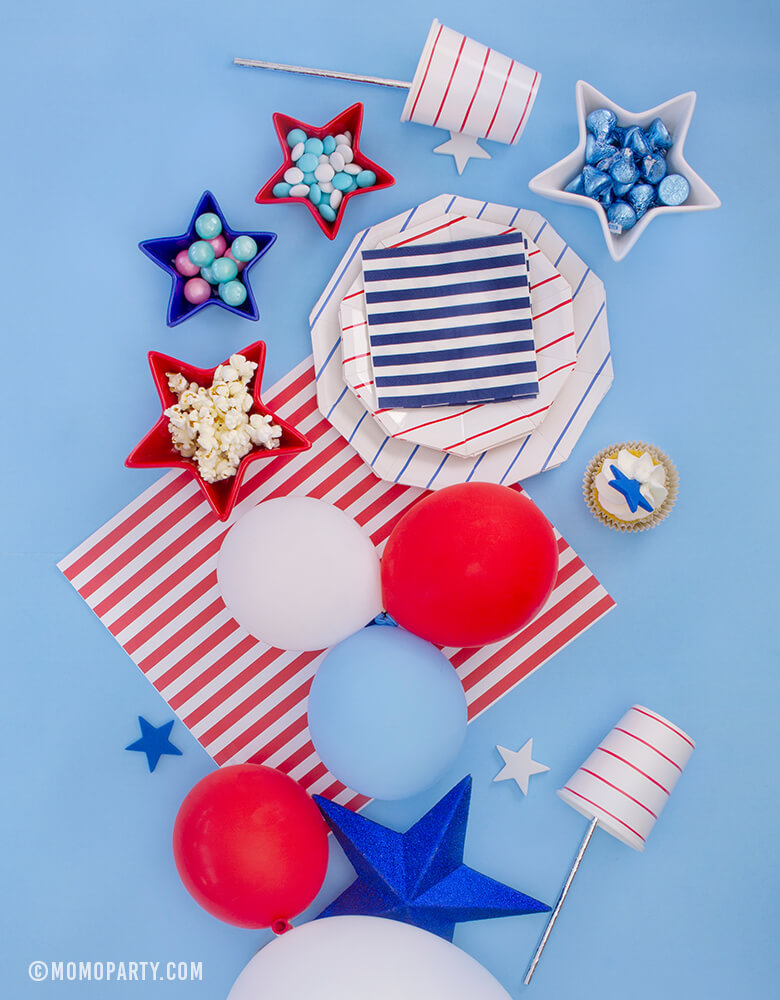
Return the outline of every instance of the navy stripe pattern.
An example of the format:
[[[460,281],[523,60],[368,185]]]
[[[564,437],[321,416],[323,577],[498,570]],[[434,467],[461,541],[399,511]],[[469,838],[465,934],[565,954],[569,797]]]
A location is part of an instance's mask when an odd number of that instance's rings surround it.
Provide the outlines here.
[[[539,389],[528,281],[527,239],[520,232],[501,236],[362,251],[366,307],[371,354],[378,405],[382,408],[404,408],[485,403],[537,396]]]

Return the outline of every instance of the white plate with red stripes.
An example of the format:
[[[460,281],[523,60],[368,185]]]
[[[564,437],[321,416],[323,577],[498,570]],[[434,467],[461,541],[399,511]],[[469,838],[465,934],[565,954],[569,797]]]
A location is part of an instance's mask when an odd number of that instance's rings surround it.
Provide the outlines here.
[[[538,212],[449,195],[441,195],[357,234],[339,263],[310,316],[319,410],[377,475],[390,482],[432,489],[473,480],[508,484],[518,482],[565,461],[612,381],[613,373],[603,283]],[[342,371],[340,303],[361,273],[360,251],[450,213],[518,229],[526,234],[571,286],[577,363],[540,424],[521,440],[510,441],[469,457],[391,437],[345,384]]]
[[[362,273],[350,287],[340,306],[343,376],[350,388],[390,437],[461,456],[476,456],[489,449],[525,437],[540,424],[575,366],[576,352],[571,286],[533,242],[527,239],[531,296],[540,390],[538,396],[505,402],[466,406],[444,406],[431,409],[378,409],[371,361]],[[458,239],[505,234],[518,229],[448,212],[421,226],[378,242],[378,246],[385,248],[411,243],[449,242]]]

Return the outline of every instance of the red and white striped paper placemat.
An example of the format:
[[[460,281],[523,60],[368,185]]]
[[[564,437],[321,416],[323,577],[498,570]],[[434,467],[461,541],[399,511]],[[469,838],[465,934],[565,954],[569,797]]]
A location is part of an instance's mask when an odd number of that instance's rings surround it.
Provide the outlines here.
[[[290,774],[307,788],[356,809],[367,801],[336,781],[319,760],[310,741],[306,721],[306,702],[311,681],[323,653],[294,653],[271,648],[249,635],[228,613],[217,589],[216,560],[222,539],[232,523],[260,501],[286,495],[307,495],[330,502],[355,518],[381,550],[395,523],[426,491],[380,480],[317,410],[313,362],[310,356],[262,395],[267,406],[302,430],[313,442],[312,449],[289,460],[265,463],[244,485],[241,499],[227,523],[217,520],[191,476],[180,472],[167,473],[57,565],[174,711],[218,764],[260,761]],[[472,720],[612,608],[614,600],[561,536],[557,534],[560,557],[559,579],[547,605],[531,624],[507,641],[476,649],[445,649],[464,684]]]

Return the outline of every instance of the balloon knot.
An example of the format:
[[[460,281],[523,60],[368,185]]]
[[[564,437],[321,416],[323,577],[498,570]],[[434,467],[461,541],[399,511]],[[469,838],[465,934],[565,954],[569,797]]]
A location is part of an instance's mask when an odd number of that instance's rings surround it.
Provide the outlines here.
[[[385,626],[398,627],[397,622],[386,612],[382,612],[374,618],[374,619],[370,624],[374,625]]]
[[[293,929],[293,926],[291,922],[285,919],[277,919],[272,923],[271,928],[274,934],[281,935]]]

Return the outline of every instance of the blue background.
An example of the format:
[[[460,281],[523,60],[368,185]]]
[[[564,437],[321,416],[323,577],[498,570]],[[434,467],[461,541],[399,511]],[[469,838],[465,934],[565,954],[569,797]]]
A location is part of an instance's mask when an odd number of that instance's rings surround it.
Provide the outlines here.
[[[645,9],[619,1],[528,3],[404,0],[381,6],[146,0],[125,4],[44,1],[5,7],[0,71],[4,98],[2,171],[3,385],[3,758],[2,992],[8,997],[139,997],[155,992],[139,984],[32,984],[26,972],[31,960],[201,960],[203,983],[166,983],[163,996],[222,998],[263,937],[220,924],[192,903],[173,870],[169,838],[178,803],[213,763],[178,721],[172,734],[185,756],[165,758],[151,776],[142,757],[122,750],[137,734],[138,713],[160,725],[172,714],[54,565],[155,478],[155,472],[126,470],[122,461],[152,421],[157,405],[144,354],[154,348],[209,366],[260,336],[268,341],[267,385],[309,352],[307,314],[355,231],[443,191],[540,210],[606,283],[616,381],[566,464],[528,483],[532,495],[615,596],[618,608],[472,725],[461,757],[438,786],[413,801],[372,805],[368,813],[402,829],[467,772],[475,776],[466,862],[552,903],[586,824],[553,794],[631,702],[645,703],[687,730],[699,745],[643,856],[597,832],[531,990],[535,998],[747,998],[775,996],[777,971],[777,648],[775,611],[776,393],[777,9],[771,1],[658,0]],[[576,145],[574,84],[583,77],[625,107],[641,111],[688,89],[699,91],[686,156],[724,201],[719,211],[655,221],[622,264],[610,261],[594,214],[530,195],[526,181]],[[518,146],[488,144],[493,160],[472,161],[460,178],[450,158],[430,155],[444,133],[399,122],[402,92],[232,68],[235,54],[411,79],[432,16],[542,71],[541,91]],[[335,244],[326,241],[303,208],[255,206],[253,196],[280,161],[270,115],[278,110],[319,124],[358,99],[365,103],[364,151],[398,177],[395,188],[352,200]],[[163,323],[170,281],[135,248],[139,239],[181,232],[204,188],[213,189],[232,227],[278,231],[279,241],[251,274],[262,318],[256,326],[214,308],[170,331]],[[614,440],[649,439],[670,453],[681,472],[681,495],[672,517],[655,531],[624,537],[599,525],[581,503],[580,478],[591,455]],[[459,926],[454,940],[484,963],[515,996],[544,920],[526,916]],[[501,764],[495,743],[517,748],[529,737],[550,772],[533,778],[527,800],[509,783],[490,783]],[[330,898],[349,878],[336,858],[321,899]]]

